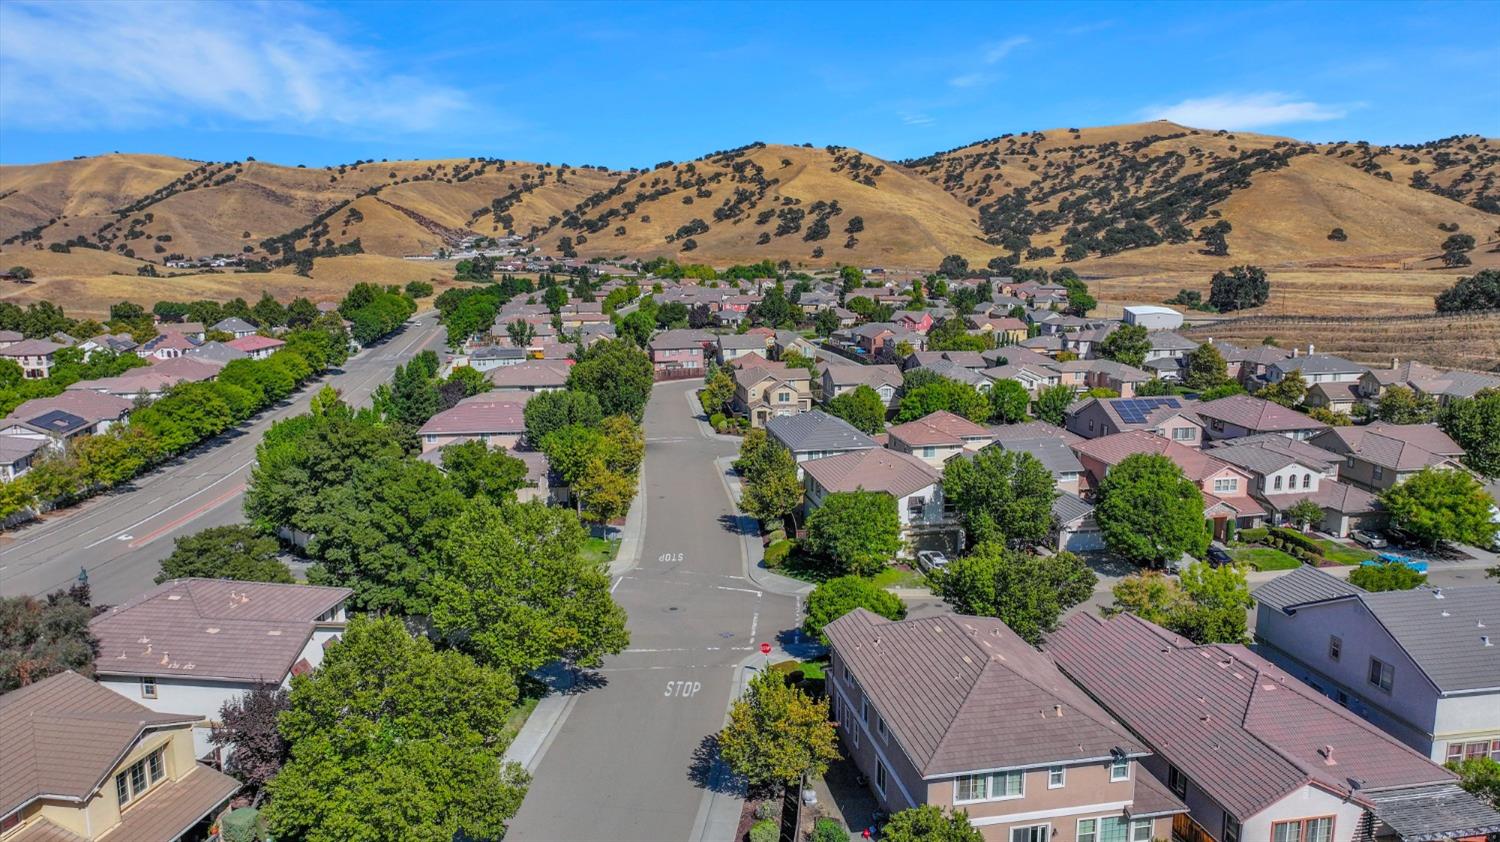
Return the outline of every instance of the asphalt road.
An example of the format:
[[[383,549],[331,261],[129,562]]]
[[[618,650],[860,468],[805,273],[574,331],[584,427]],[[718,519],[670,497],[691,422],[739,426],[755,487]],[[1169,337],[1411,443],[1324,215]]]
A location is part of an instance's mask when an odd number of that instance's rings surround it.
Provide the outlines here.
[[[169,464],[111,492],[0,537],[0,595],[43,594],[74,582],[81,568],[87,568],[95,602],[113,605],[147,590],[177,536],[243,520],[243,493],[261,436],[275,420],[306,412],[310,399],[323,385],[314,382],[286,402]],[[395,366],[428,347],[439,348],[444,334],[433,313],[418,316],[414,325],[349,359],[342,370],[321,381],[342,391],[345,400],[356,405],[367,402],[375,388],[389,379]]]
[[[530,842],[537,840],[693,840],[701,838],[712,800],[734,796],[715,792],[710,768],[700,751],[704,739],[720,731],[743,662],[764,663],[756,648],[797,624],[795,598],[762,591],[746,577],[741,537],[735,531],[735,511],[714,460],[735,450],[733,443],[703,436],[685,398],[695,381],[657,385],[646,413],[647,448],[644,471],[646,516],[639,565],[615,581],[614,597],[628,613],[632,648],[606,662],[592,686],[586,687],[554,735],[506,839]]]

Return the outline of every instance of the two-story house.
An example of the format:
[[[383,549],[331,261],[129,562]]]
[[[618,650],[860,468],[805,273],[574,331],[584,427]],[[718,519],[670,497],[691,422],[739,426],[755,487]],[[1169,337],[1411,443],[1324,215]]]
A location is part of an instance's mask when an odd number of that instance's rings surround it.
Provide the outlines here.
[[[1420,842],[1486,835],[1500,829],[1500,813],[1462,790],[1456,776],[1305,685],[1264,658],[1239,645],[1198,645],[1125,612],[1107,620],[1083,611],[1068,618],[1043,646],[1063,672],[1123,723],[1154,754],[1142,760],[1145,770],[1191,809],[1174,818],[1171,838],[1185,842]]]
[[[345,624],[345,605],[352,591],[346,588],[201,579],[170,580],[90,620],[90,632],[100,641],[96,668],[100,685],[154,710],[175,711],[197,715],[193,741],[196,758],[214,754],[208,735],[222,705],[261,685],[289,687],[291,674],[308,671],[321,663],[325,647],[341,635]]]
[[[237,317],[228,317],[213,325],[210,329],[211,331],[230,334],[232,339],[238,339],[258,334],[258,328],[244,319]]]
[[[1379,493],[1403,482],[1412,475],[1427,467],[1457,469],[1464,450],[1434,424],[1395,425],[1377,421],[1367,425],[1330,428],[1310,438],[1308,442],[1344,459],[1340,472],[1341,480],[1372,493]]]
[[[69,390],[57,395],[25,401],[0,421],[0,436],[10,436],[44,442],[55,450],[61,451],[65,445],[76,437],[104,433],[114,426],[125,422],[134,405],[132,399],[86,390]]]
[[[717,344],[717,351],[718,361],[722,364],[736,360],[753,353],[764,357],[768,355],[770,342],[762,335],[748,332],[744,334],[725,334],[718,337]]]
[[[538,360],[532,359],[516,365],[496,368],[486,373],[486,379],[491,383],[493,392],[528,392],[533,393],[564,390],[572,366],[568,360]]]
[[[201,717],[195,713],[161,712],[127,699],[69,670],[0,696],[0,839],[4,842],[168,842],[181,839],[202,839],[240,785],[236,780],[195,761],[192,730]]]
[[[676,329],[660,332],[648,342],[647,349],[654,368],[657,372],[702,372],[706,366],[706,350],[714,341],[715,337],[706,331],[697,329]]]
[[[1436,762],[1484,756],[1500,760],[1500,647],[1492,636],[1500,626],[1500,588],[1489,584],[1371,593],[1306,564],[1257,588],[1256,638],[1269,646],[1268,656],[1312,686]]]
[[[862,491],[885,493],[895,499],[902,534],[909,545],[943,545],[956,535],[957,524],[945,511],[940,471],[921,459],[910,454],[886,448],[876,448],[851,452],[803,462],[804,506],[808,514],[820,507],[829,494]]]
[[[1263,433],[1275,433],[1294,439],[1305,440],[1327,429],[1328,425],[1275,403],[1243,394],[1239,394],[1196,404],[1193,408],[1204,426],[1206,439],[1213,441]]]
[[[770,418],[765,426],[768,437],[791,453],[797,466],[798,479],[802,479],[801,463],[811,460],[857,451],[874,449],[880,447],[874,440],[842,419],[815,409],[804,413]]]
[[[893,406],[903,381],[901,371],[897,366],[884,364],[868,365],[831,363],[825,366],[821,377],[822,399],[825,403],[835,397],[855,390],[860,386],[867,386],[874,390],[888,409]]]
[[[1373,494],[1330,478],[1327,461],[1305,456],[1271,444],[1273,438],[1285,443],[1292,443],[1284,438],[1273,437],[1250,437],[1260,440],[1249,444],[1215,447],[1209,452],[1215,457],[1245,470],[1252,475],[1251,494],[1265,506],[1269,523],[1280,526],[1286,523],[1286,512],[1302,500],[1310,500],[1323,508],[1324,518],[1313,527],[1338,537],[1346,537],[1352,530],[1373,528],[1384,522],[1385,515]]]
[[[951,614],[892,623],[860,607],[829,624],[825,630],[831,646],[827,686],[844,751],[864,775],[880,807],[890,813],[923,805],[962,809],[987,841],[1006,842],[1145,842],[1170,837],[1172,820],[1188,808],[1140,766],[1150,751],[1092,699],[1064,677],[1047,657],[1030,646],[998,619]]]
[[[803,368],[793,368],[782,364],[757,359],[753,364],[737,366],[732,370],[735,387],[733,402],[734,410],[749,419],[753,427],[764,427],[770,418],[810,411],[812,403],[809,372]]]
[[[419,430],[423,453],[452,444],[472,440],[483,441],[488,447],[515,450],[525,433],[524,411],[525,400],[530,394],[523,392],[506,392],[498,394],[483,393],[460,401],[458,405],[433,415]]]
[[[20,339],[0,349],[0,359],[8,359],[14,361],[22,369],[22,376],[26,379],[44,379],[50,376],[56,352],[66,347],[60,344],[40,339]]]
[[[987,428],[944,409],[918,419],[887,429],[889,448],[913,455],[940,470],[948,460],[964,452],[972,453],[994,442],[993,434]]]
[[[1144,397],[1140,398],[1087,398],[1070,405],[1065,412],[1064,429],[1084,438],[1097,438],[1131,430],[1144,430],[1188,447],[1201,447],[1203,439],[1203,424],[1194,411],[1195,402],[1179,397]]]
[[[1278,383],[1293,371],[1299,372],[1307,386],[1311,387],[1316,384],[1339,383],[1356,383],[1368,371],[1367,367],[1336,356],[1315,353],[1315,347],[1309,344],[1306,355],[1299,354],[1294,348],[1291,356],[1272,363],[1266,367],[1264,378],[1267,383]]]

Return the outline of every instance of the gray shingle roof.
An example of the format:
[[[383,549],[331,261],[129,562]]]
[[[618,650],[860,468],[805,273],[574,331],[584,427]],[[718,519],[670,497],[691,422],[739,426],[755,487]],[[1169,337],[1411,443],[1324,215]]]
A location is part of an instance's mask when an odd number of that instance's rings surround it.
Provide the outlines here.
[[[1310,355],[1293,357],[1279,361],[1275,366],[1283,371],[1299,370],[1304,374],[1359,374],[1369,371],[1368,367],[1331,355],[1314,354]]]
[[[879,445],[872,439],[842,419],[825,413],[820,410],[812,410],[808,412],[772,418],[766,422],[767,434],[792,452],[875,449]]]
[[[1301,605],[1346,597],[1364,592],[1346,581],[1323,572],[1309,565],[1305,564],[1273,579],[1255,589],[1253,595],[1259,603],[1284,611]]]
[[[1423,587],[1412,590],[1361,594],[1357,596],[1440,690],[1449,691],[1500,688],[1500,589],[1491,583],[1438,589]],[[1489,636],[1492,645],[1486,647],[1481,639]]]
[[[1069,492],[1064,491],[1058,493],[1052,504],[1052,514],[1058,523],[1067,524],[1085,517],[1094,511],[1094,507],[1076,495]]]
[[[999,441],[995,445],[1005,450],[1029,453],[1039,461],[1055,476],[1067,473],[1082,474],[1085,470],[1067,441],[1059,437],[1039,437],[1026,439],[1014,439]]]

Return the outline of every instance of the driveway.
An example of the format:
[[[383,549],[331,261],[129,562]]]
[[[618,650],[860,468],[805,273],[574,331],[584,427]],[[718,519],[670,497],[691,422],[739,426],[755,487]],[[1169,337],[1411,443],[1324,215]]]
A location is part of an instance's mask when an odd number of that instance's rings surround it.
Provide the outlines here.
[[[764,591],[746,576],[745,555],[735,512],[714,461],[735,452],[735,441],[704,435],[684,396],[699,384],[688,381],[656,385],[645,417],[647,445],[644,472],[645,520],[638,565],[617,578],[612,593],[629,615],[630,649],[611,659],[587,682],[545,746],[530,790],[507,834],[507,840],[729,840],[740,805],[735,788],[723,782],[704,741],[721,729],[729,703],[746,673],[741,664],[764,665],[755,647],[797,624],[795,598]]]

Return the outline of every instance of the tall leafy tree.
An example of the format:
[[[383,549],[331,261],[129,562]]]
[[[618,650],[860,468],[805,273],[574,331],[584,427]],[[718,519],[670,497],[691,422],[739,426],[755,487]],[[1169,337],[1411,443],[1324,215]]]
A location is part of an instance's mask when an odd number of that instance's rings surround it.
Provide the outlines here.
[[[1427,546],[1435,546],[1444,542],[1458,542],[1483,547],[1490,546],[1498,527],[1491,519],[1490,511],[1495,502],[1474,477],[1464,471],[1427,467],[1382,494],[1381,501],[1390,514],[1393,524],[1409,533]]]
[[[1185,355],[1186,361],[1184,375],[1184,383],[1190,388],[1198,390],[1206,390],[1228,382],[1227,364],[1221,353],[1210,343],[1206,342]]]
[[[888,494],[861,490],[852,492],[838,492],[827,495],[817,509],[812,512],[807,521],[807,547],[814,553],[828,559],[834,569],[842,573],[870,576],[884,568],[903,546],[896,500]]]
[[[1030,395],[1024,386],[1017,381],[1008,379],[1002,379],[994,383],[988,394],[991,411],[990,420],[996,423],[1005,424],[1018,423],[1027,420],[1027,411],[1030,405]]]
[[[259,582],[294,583],[290,568],[279,558],[280,548],[275,540],[246,525],[228,525],[207,529],[175,539],[173,552],[165,559],[155,581],[159,583],[173,579],[194,577]]]
[[[886,412],[886,405],[877,392],[867,385],[859,385],[855,389],[832,398],[825,403],[824,408],[831,415],[841,418],[857,429],[867,434],[873,435],[880,432],[884,427]]]
[[[804,777],[821,775],[839,755],[828,699],[813,699],[799,688],[791,686],[779,674],[766,672],[752,678],[743,697],[732,704],[728,722],[718,738],[721,755],[732,770],[757,787],[781,787],[795,785]]]
[[[0,693],[7,692],[68,670],[91,677],[99,643],[89,631],[89,620],[93,617],[87,585],[82,585],[66,591],[57,591],[41,601],[29,596],[0,597]]]
[[[1470,277],[1460,277],[1453,287],[1439,294],[1435,300],[1436,310],[1441,313],[1479,311],[1500,309],[1500,269],[1485,269]]]
[[[969,384],[946,378],[940,377],[914,388],[908,387],[902,397],[897,410],[896,423],[903,423],[920,418],[940,410],[945,410],[977,422],[986,421],[990,414],[990,404],[983,394]]]
[[[1113,552],[1136,564],[1158,566],[1178,559],[1185,553],[1201,557],[1206,551],[1208,541],[1201,490],[1169,458],[1155,454],[1137,454],[1127,457],[1108,471],[1100,485],[1096,516],[1106,543]]]
[[[791,452],[782,447],[773,445],[761,449],[756,460],[745,473],[740,505],[744,512],[762,521],[777,524],[801,505],[803,497],[803,487],[797,476],[796,464]]]
[[[946,810],[942,807],[930,803],[896,812],[881,830],[881,839],[885,842],[984,842],[984,837],[980,830],[970,822],[967,812],[961,809]]]
[[[944,495],[960,515],[973,543],[996,541],[1015,546],[1034,544],[1045,538],[1051,526],[1051,506],[1056,494],[1054,480],[1049,470],[1031,454],[994,448],[984,448],[970,458],[962,457],[949,460],[943,471]]]
[[[340,643],[330,648],[318,670],[293,678],[289,710],[280,717],[280,731],[290,746],[290,759],[268,785],[272,797],[264,813],[275,836],[318,842],[373,842],[394,838],[432,842],[448,842],[457,838],[499,838],[519,806],[529,779],[519,766],[502,761],[509,739],[505,722],[517,698],[516,684],[506,672],[481,666],[457,651],[437,652],[425,638],[411,636],[397,618],[357,618],[352,619]]]
[[[1063,425],[1067,408],[1073,403],[1075,396],[1073,388],[1064,383],[1044,388],[1039,391],[1033,407],[1034,414],[1040,420],[1059,427]]]
[[[1090,597],[1098,577],[1075,554],[1064,552],[1045,557],[1029,555],[997,543],[984,543],[975,547],[969,555],[952,562],[934,576],[935,592],[959,613],[997,617],[1020,636],[1035,645],[1056,628],[1060,613]]]
[[[570,425],[596,427],[603,418],[603,411],[593,393],[569,390],[536,393],[526,403],[524,410],[524,421],[527,441],[534,447],[538,447],[549,433]]]
[[[289,747],[278,726],[280,715],[290,709],[289,690],[269,685],[261,685],[221,704],[217,721],[212,727],[210,742],[221,749],[234,748],[225,764],[225,771],[249,787],[259,804],[265,787],[276,775],[287,760]]]
[[[1105,613],[1130,613],[1182,635],[1197,643],[1242,643],[1248,641],[1247,612],[1254,605],[1243,568],[1233,565],[1216,568],[1201,562],[1190,565],[1181,572],[1180,583],[1156,571],[1147,571],[1121,579],[1113,588],[1114,603]]]
[[[442,466],[454,488],[466,497],[484,496],[495,502],[513,498],[515,492],[526,485],[527,466],[523,461],[511,455],[503,448],[490,449],[483,441],[469,441],[449,445],[442,450]]]
[[[1394,424],[1419,424],[1431,422],[1436,414],[1437,404],[1429,395],[1421,395],[1406,386],[1392,384],[1381,396],[1376,407],[1376,415],[1380,420]]]
[[[1452,400],[1441,409],[1438,418],[1439,426],[1465,450],[1463,461],[1468,467],[1488,477],[1500,477],[1500,389],[1485,389],[1468,398]]]
[[[1307,392],[1306,382],[1300,370],[1295,369],[1286,373],[1281,380],[1267,385],[1256,393],[1256,397],[1275,403],[1288,408],[1293,408],[1301,404],[1305,399]]]
[[[605,415],[627,414],[638,420],[642,417],[654,380],[653,366],[646,354],[626,340],[617,339],[598,342],[581,353],[579,361],[569,373],[568,388],[593,394]]]
[[[803,624],[803,630],[826,645],[828,641],[824,633],[825,625],[857,608],[863,608],[891,620],[900,620],[906,616],[906,607],[900,598],[875,584],[872,580],[857,576],[841,576],[818,584],[808,596],[806,617]]]
[[[1150,349],[1150,341],[1145,327],[1138,325],[1123,325],[1110,333],[1099,345],[1098,352],[1101,357],[1139,368],[1143,364]]]
[[[1221,311],[1248,309],[1264,305],[1269,299],[1270,284],[1264,270],[1257,266],[1244,265],[1216,272],[1211,279],[1210,304]]]

